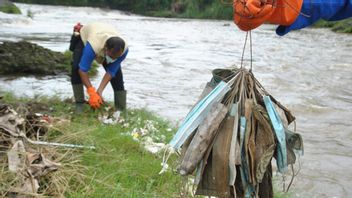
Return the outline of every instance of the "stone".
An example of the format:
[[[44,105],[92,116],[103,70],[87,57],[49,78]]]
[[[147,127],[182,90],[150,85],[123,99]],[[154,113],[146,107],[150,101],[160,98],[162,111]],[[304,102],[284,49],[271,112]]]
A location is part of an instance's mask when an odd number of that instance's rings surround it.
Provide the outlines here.
[[[36,44],[30,43],[26,41],[22,41],[18,42],[5,42],[2,44],[0,44],[0,75],[40,75],[45,75],[68,74],[70,66],[70,60],[61,53],[52,51]]]

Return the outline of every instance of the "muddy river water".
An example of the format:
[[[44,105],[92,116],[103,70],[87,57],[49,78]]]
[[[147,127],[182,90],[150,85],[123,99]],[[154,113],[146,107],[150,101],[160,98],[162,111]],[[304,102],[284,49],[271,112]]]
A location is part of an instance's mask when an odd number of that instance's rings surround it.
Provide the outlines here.
[[[231,21],[192,20],[153,18],[127,14],[122,12],[90,8],[81,8],[45,6],[17,4],[23,12],[21,16],[9,15],[0,13],[0,41],[10,40],[15,41],[24,39],[54,50],[63,52],[68,49],[68,44],[73,25],[77,22],[87,23],[93,21],[107,22],[115,26],[130,45],[130,52],[123,64],[125,86],[128,91],[128,107],[145,108],[162,116],[176,124],[180,122],[197,99],[206,83],[211,77],[211,69],[229,67],[235,64],[239,66],[245,36],[244,32],[239,31]],[[352,35],[336,34],[327,29],[307,29],[290,33],[282,38],[274,34],[274,26],[265,25],[252,32],[253,42],[253,72],[267,90],[292,111],[297,118],[297,131],[303,135],[305,146],[305,154],[301,159],[301,170],[291,189],[293,197],[352,197],[352,44]],[[0,89],[14,92],[17,96],[57,95],[63,98],[72,97],[69,76],[34,77],[28,76],[18,78],[0,77]],[[113,96],[112,90],[109,85],[104,94],[104,99],[112,101]],[[92,80],[96,87],[103,74],[101,67],[98,76]]]

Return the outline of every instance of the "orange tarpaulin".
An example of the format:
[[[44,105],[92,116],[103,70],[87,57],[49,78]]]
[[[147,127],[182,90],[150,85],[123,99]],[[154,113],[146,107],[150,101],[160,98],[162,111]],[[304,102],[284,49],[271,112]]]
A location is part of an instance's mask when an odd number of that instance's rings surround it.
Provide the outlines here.
[[[293,1],[285,0],[234,0],[233,4],[234,14],[234,22],[241,30],[248,31],[256,28],[262,24],[266,22],[271,23],[282,25],[289,25],[293,23],[298,16],[300,12],[302,6],[303,0],[291,0]]]

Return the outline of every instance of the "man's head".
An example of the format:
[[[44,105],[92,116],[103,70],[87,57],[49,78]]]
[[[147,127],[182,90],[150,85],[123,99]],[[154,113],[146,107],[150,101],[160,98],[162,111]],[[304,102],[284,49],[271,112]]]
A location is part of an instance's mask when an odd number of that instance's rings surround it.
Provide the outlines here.
[[[116,60],[119,56],[121,56],[124,50],[125,46],[125,42],[119,37],[112,37],[108,39],[105,44],[105,55],[110,57],[112,60]]]

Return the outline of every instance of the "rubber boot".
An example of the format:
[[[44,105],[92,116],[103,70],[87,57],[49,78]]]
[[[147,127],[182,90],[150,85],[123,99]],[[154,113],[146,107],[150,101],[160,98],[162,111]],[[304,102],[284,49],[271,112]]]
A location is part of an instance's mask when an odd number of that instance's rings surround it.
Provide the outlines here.
[[[123,90],[124,91],[115,91],[114,94],[114,101],[115,109],[120,111],[124,113],[125,118],[127,121],[127,114],[126,103],[126,99],[127,91]]]
[[[83,84],[72,84],[73,91],[75,102],[75,113],[83,113],[84,109],[85,100],[84,95],[84,93]]]

